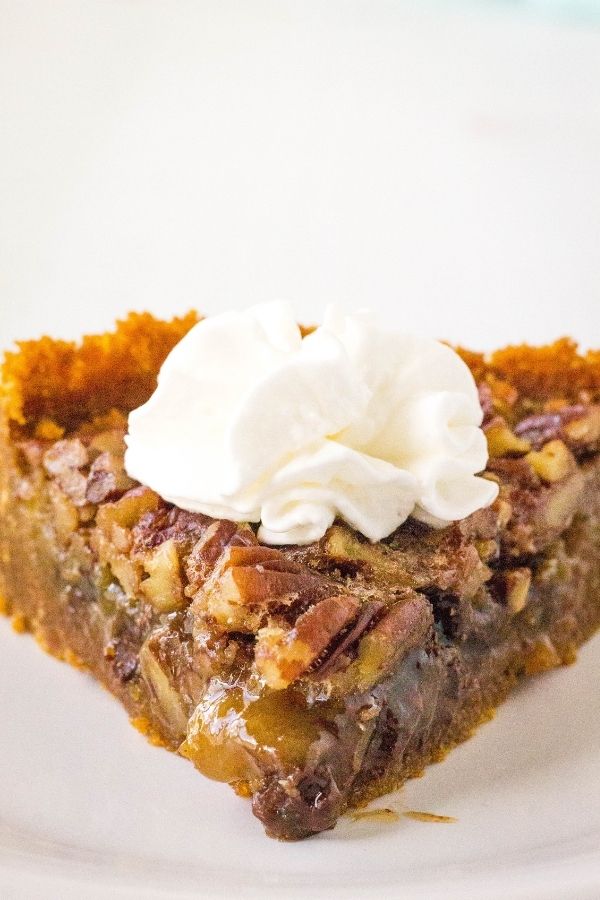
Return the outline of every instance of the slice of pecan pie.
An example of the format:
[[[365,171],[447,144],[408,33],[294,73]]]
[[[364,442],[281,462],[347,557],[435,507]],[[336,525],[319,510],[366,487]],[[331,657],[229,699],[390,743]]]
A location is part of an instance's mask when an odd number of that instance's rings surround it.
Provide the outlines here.
[[[78,346],[45,338],[7,354],[3,368],[0,431],[0,593],[4,610],[55,656],[82,664],[123,702],[134,723],[152,739],[189,758],[206,776],[228,782],[240,795],[252,798],[253,809],[271,836],[293,840],[330,828],[342,812],[394,788],[469,735],[522,677],[574,660],[577,647],[600,625],[600,352],[581,355],[568,339],[543,348],[509,348],[487,357],[461,352],[478,383],[490,455],[486,477],[500,484],[494,504],[440,530],[410,519],[385,540],[373,544],[339,521],[315,544],[275,548],[258,543],[255,527],[184,511],[129,478],[122,463],[127,415],[151,395],[162,359],[197,320],[193,315],[167,323],[136,314],[108,335],[87,338]]]

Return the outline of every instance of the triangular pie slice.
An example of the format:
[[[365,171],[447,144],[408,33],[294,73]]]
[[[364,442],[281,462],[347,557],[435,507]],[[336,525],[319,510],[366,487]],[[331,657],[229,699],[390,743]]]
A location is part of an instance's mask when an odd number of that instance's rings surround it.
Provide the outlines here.
[[[136,726],[155,741],[189,758],[204,775],[227,782],[246,798],[271,837],[298,839],[332,827],[341,813],[397,787],[472,733],[521,678],[574,660],[577,648],[600,625],[600,353],[581,354],[567,338],[545,348],[511,347],[486,357],[461,351],[479,386],[490,455],[487,476],[501,485],[494,505],[440,531],[410,520],[384,541],[373,545],[339,521],[314,545],[273,548],[259,544],[253,527],[182,511],[128,477],[122,465],[127,414],[151,395],[162,359],[196,321],[194,315],[168,322],[133,314],[112,333],[86,339],[79,345],[43,338],[6,355],[2,372],[0,436],[0,594],[4,611],[53,655],[84,666],[122,702]]]

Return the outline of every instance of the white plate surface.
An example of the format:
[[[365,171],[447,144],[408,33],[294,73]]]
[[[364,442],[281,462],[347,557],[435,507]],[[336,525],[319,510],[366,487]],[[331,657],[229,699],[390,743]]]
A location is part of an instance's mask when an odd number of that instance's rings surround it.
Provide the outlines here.
[[[294,299],[303,318],[318,318],[325,300],[376,306],[392,321],[485,348],[507,340],[544,340],[565,332],[600,346],[600,178],[600,31],[525,17],[414,11],[406,3],[370,2],[166,2],[0,0],[0,252],[0,344],[46,331],[67,336],[102,327],[131,307],[171,313],[195,304],[208,311],[276,296]],[[365,897],[584,900],[600,897],[600,638],[588,644],[575,666],[545,675],[524,686],[473,739],[394,796],[375,804],[455,816],[455,824],[427,824],[402,817],[392,824],[344,819],[333,832],[299,845],[268,842],[246,804],[225,787],[202,780],[184,760],[151,747],[130,727],[121,708],[87,677],[54,661],[2,621],[0,625],[0,893],[1,899],[218,897],[305,898]]]
[[[204,780],[182,759],[151,746],[131,727],[119,705],[90,679],[44,655],[32,640],[14,635],[4,621],[0,626],[0,707],[3,786],[0,801],[0,883],[17,897],[72,897],[85,886],[85,897],[121,891],[125,897],[329,897],[484,898],[597,898],[600,879],[600,703],[597,685],[600,668],[600,638],[589,643],[575,666],[555,671],[524,686],[476,736],[396,794],[374,804],[395,809],[426,811],[458,818],[453,824],[425,823],[402,817],[395,823],[342,820],[333,832],[299,844],[279,844],[265,838],[248,805],[226,787]]]

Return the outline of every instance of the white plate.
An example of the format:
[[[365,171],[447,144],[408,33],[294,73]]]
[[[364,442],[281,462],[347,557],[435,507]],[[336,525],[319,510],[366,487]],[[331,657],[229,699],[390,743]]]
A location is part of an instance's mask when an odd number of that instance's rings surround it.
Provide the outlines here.
[[[0,286],[0,344],[46,331],[68,336],[102,326],[131,307],[173,312],[195,304],[207,310],[284,295],[296,301],[303,318],[318,318],[325,299],[377,306],[391,320],[483,347],[508,340],[542,340],[564,333],[600,345],[598,237],[600,233],[600,32],[527,20],[418,13],[399,2],[307,2],[146,3],[0,0],[0,173],[0,244],[4,252]],[[397,897],[412,900],[504,898],[597,900],[600,895],[600,637],[585,647],[576,666],[547,674],[522,687],[475,737],[402,791],[374,805],[455,816],[455,824],[427,824],[402,817],[392,824],[344,819],[334,831],[297,846],[267,841],[248,806],[225,786],[206,782],[186,761],[147,745],[112,698],[85,676],[56,662],[2,621],[0,625],[0,893],[1,899],[250,897],[273,898]],[[513,313],[500,314],[502,300],[514,301]]]
[[[600,883],[600,702],[597,685],[600,662],[600,637],[588,644],[576,665],[550,673],[523,686],[474,737],[401,791],[373,804],[398,810],[420,810],[457,817],[453,824],[425,823],[402,817],[395,823],[342,819],[334,831],[296,845],[268,841],[246,803],[225,786],[204,780],[186,761],[149,745],[129,724],[120,706],[88,677],[44,655],[31,639],[15,635],[4,621],[0,627],[0,703],[3,784],[0,799],[0,883],[9,897],[202,897],[325,898],[359,896],[417,898],[535,898],[539,900],[598,898]]]

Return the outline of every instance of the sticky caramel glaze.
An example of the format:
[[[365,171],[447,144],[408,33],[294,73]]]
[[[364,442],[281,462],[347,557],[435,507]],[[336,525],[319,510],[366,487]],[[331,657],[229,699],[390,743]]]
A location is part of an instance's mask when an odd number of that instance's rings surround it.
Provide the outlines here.
[[[520,678],[574,660],[575,649],[598,628],[600,621],[600,540],[598,527],[581,521],[572,526],[561,547],[561,564],[570,570],[557,580],[544,571],[545,558],[538,561],[537,597],[521,621],[506,630],[503,641],[493,644],[474,639],[460,646],[450,643],[439,628],[428,648],[411,653],[392,676],[365,695],[347,697],[344,711],[333,720],[342,727],[327,730],[322,739],[326,747],[313,756],[314,764],[284,781],[273,779],[253,797],[254,813],[264,820],[270,834],[280,837],[303,837],[308,825],[317,831],[330,826],[345,808],[361,805],[399,787],[408,778],[418,775],[428,763],[438,760],[454,746],[469,737],[478,725],[487,720]],[[362,735],[350,732],[349,723],[361,722],[358,710],[374,707],[381,711],[365,723]],[[481,611],[482,618],[495,616],[492,607]],[[596,466],[596,483],[600,482]]]
[[[282,838],[298,838],[331,827],[346,808],[360,805],[395,788],[470,735],[476,726],[487,719],[520,677],[573,660],[575,650],[598,626],[600,619],[600,532],[581,517],[552,551],[552,563],[545,554],[536,562],[535,595],[527,614],[515,625],[505,627],[502,639],[483,642],[479,636],[458,647],[438,628],[429,645],[406,656],[394,675],[363,694],[308,705],[299,689],[263,695],[235,687],[233,697],[224,686],[215,683],[192,719],[183,752],[207,776],[248,786],[255,814],[264,821],[269,834]],[[482,605],[481,618],[495,619],[494,601]],[[592,477],[600,491],[599,466]],[[558,577],[548,570],[548,566],[563,569]]]

